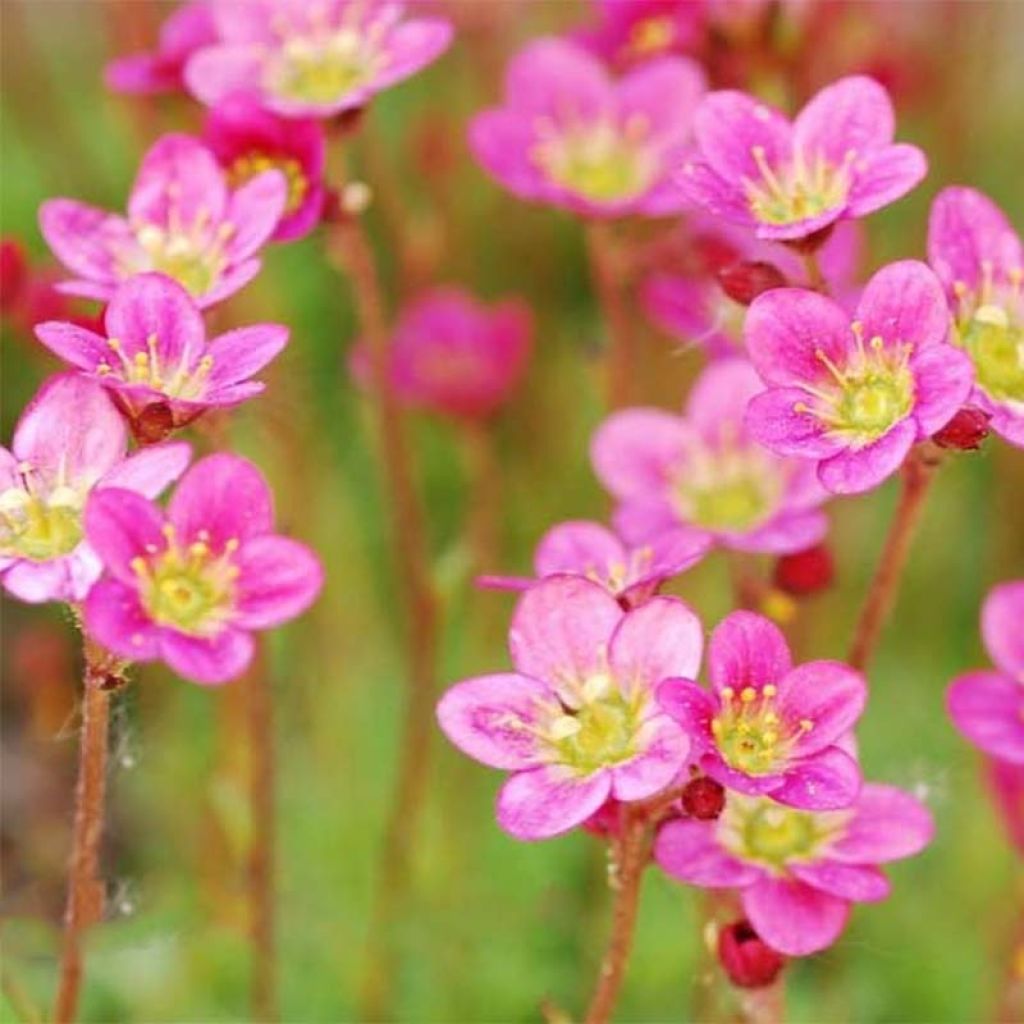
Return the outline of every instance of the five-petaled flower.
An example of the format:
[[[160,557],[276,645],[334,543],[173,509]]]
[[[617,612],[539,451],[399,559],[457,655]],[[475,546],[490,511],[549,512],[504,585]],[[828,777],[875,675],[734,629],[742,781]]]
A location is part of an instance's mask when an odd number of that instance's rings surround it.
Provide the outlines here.
[[[752,436],[778,454],[817,462],[820,481],[833,493],[856,493],[872,489],[899,468],[914,443],[925,440],[949,422],[971,393],[974,374],[969,358],[948,342],[949,316],[940,282],[924,263],[903,260],[884,267],[869,280],[852,319],[838,304],[816,293],[797,289],[778,289],[761,295],[751,306],[744,331],[749,355],[769,390],[751,400],[746,419]]]
[[[261,474],[250,462],[230,454],[214,454],[195,463],[172,494],[166,515],[153,503],[131,492],[109,487],[92,495],[85,509],[85,534],[107,572],[89,593],[84,606],[84,624],[89,634],[113,653],[135,663],[162,660],[183,677],[205,685],[226,682],[244,673],[254,653],[253,631],[273,628],[304,612],[320,593],[323,572],[317,558],[304,544],[273,533],[272,496]]]
[[[866,685],[862,677],[847,665],[833,661],[813,661],[794,667],[786,640],[776,626],[762,616],[739,610],[728,616],[712,633],[708,654],[711,693],[689,678],[668,680],[660,686],[657,696],[662,708],[682,725],[694,743],[693,755],[702,771],[729,788],[750,795],[769,795],[780,803],[813,810],[847,807],[857,796],[861,779],[857,762],[844,748],[866,702]]]
[[[53,253],[77,277],[61,286],[68,293],[108,301],[122,281],[138,273],[155,270],[178,280],[204,309],[240,289],[257,274],[261,262],[254,256],[273,234],[287,203],[287,185],[283,174],[269,169],[233,190],[213,154],[196,138],[172,133],[157,140],[144,157],[130,195],[127,218],[71,199],[49,199],[40,209],[40,228]]]
[[[498,796],[497,817],[503,828],[519,839],[543,839],[569,830],[589,819],[611,796],[620,801],[640,801],[665,789],[685,767],[690,744],[685,732],[658,707],[653,694],[661,679],[694,673],[699,664],[703,640],[700,621],[680,599],[659,596],[626,613],[599,584],[575,577],[552,577],[537,584],[521,598],[510,629],[509,643],[515,672],[471,678],[452,687],[438,703],[438,721],[449,739],[465,753],[487,765],[513,772]]]
[[[894,113],[886,89],[870,78],[855,75],[833,83],[814,96],[793,121],[750,95],[735,90],[710,93],[697,110],[694,126],[698,153],[683,165],[678,184],[693,202],[717,216],[754,229],[760,237],[782,240],[803,239],[844,218],[864,216],[902,197],[921,181],[927,170],[926,156],[916,146],[893,143]]]

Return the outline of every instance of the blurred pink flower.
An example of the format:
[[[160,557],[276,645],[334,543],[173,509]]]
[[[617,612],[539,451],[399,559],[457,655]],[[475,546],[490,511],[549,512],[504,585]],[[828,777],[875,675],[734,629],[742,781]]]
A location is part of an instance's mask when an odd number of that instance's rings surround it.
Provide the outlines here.
[[[101,574],[101,562],[83,536],[82,510],[90,493],[100,488],[119,487],[153,498],[185,470],[191,455],[189,445],[178,443],[157,445],[127,457],[127,433],[124,422],[102,387],[76,374],[60,374],[47,380],[24,410],[16,426],[10,450],[0,447],[0,574],[6,590],[26,602],[81,601]]]
[[[1011,841],[1020,853],[1024,856],[1024,762],[1013,763],[993,758],[987,759],[986,772],[989,784],[999,812]]]
[[[968,187],[949,187],[938,193],[929,216],[928,259],[946,288],[956,327],[954,341],[968,353],[974,363],[976,379],[972,402],[991,415],[991,427],[1013,445],[1024,448],[1024,245],[1003,212],[984,194]]]
[[[752,612],[736,611],[723,620],[712,633],[708,654],[711,693],[690,678],[664,681],[656,694],[662,709],[682,725],[694,744],[693,755],[702,771],[726,787],[752,796],[766,795],[783,804],[810,810],[829,810],[849,806],[857,796],[862,778],[857,761],[838,745],[853,728],[864,709],[867,691],[863,677],[849,666],[835,661],[812,661],[794,668],[788,645],[780,630],[769,620]]]
[[[884,88],[870,78],[855,76],[842,79],[817,93],[791,123],[779,112],[744,92],[722,91],[709,94],[697,110],[695,122],[698,156],[686,163],[678,180],[691,200],[714,215],[755,230],[758,237],[782,240],[804,239],[843,218],[862,217],[902,197],[921,181],[928,167],[923,151],[912,145],[893,144],[894,118],[891,102]]]
[[[61,198],[45,201],[40,210],[40,229],[57,258],[78,277],[61,286],[68,293],[108,301],[120,282],[140,272],[158,271],[178,280],[204,309],[242,288],[260,270],[255,254],[272,236],[286,206],[287,188],[283,174],[270,169],[232,191],[213,154],[194,137],[172,133],[157,140],[144,157],[129,198],[127,218],[74,200]]]
[[[168,408],[170,429],[182,428],[212,406],[232,406],[263,391],[263,384],[249,378],[268,364],[288,342],[288,329],[280,325],[264,324],[235,329],[208,341],[202,315],[188,293],[175,281],[161,274],[139,274],[126,281],[115,293],[105,313],[105,334],[99,334],[66,322],[45,322],[36,327],[36,336],[52,352],[106,388],[123,413],[135,423],[154,405]]]
[[[700,621],[681,600],[659,596],[626,613],[600,585],[574,577],[555,577],[538,583],[521,598],[508,637],[515,672],[473,678],[453,686],[438,703],[438,721],[451,742],[477,761],[513,773],[498,795],[497,815],[500,826],[519,839],[541,839],[565,832],[587,821],[611,796],[620,801],[643,800],[670,785],[685,766],[690,742],[681,729],[657,707],[653,692],[662,678],[694,674],[699,664],[703,640]]]
[[[655,842],[655,860],[668,874],[686,883],[708,888],[738,889],[744,914],[769,947],[787,955],[802,956],[820,951],[833,943],[845,926],[851,903],[880,901],[890,894],[889,882],[876,865],[915,855],[930,842],[935,828],[928,809],[907,793],[886,785],[865,784],[851,809],[813,812],[785,807],[766,797],[752,797],[729,791],[723,813],[713,822],[678,820],[664,824]]]
[[[506,73],[504,106],[478,114],[470,124],[469,136],[472,153],[484,169],[512,193],[524,199],[560,206],[585,216],[618,217],[632,214],[659,216],[680,212],[685,202],[672,177],[690,144],[693,112],[704,89],[703,73],[695,63],[682,58],[657,58],[615,82],[595,57],[569,42],[549,38],[533,42],[512,59]]]
[[[267,109],[286,117],[326,118],[365,106],[376,94],[420,71],[439,57],[451,43],[452,27],[448,21],[434,18],[405,18],[402,4],[376,0],[210,0],[221,42],[193,54],[184,73],[189,90],[202,102],[213,107],[231,94],[246,93]]]
[[[828,521],[818,507],[827,497],[811,468],[797,460],[780,458],[757,444],[743,425],[748,401],[763,388],[755,372],[744,359],[723,359],[708,365],[694,386],[683,416],[652,408],[627,409],[609,416],[594,435],[590,452],[597,476],[618,502],[613,520],[618,531],[631,544],[715,545],[735,550],[779,554],[801,550],[823,539]]]
[[[123,489],[105,489],[91,496],[84,514],[86,537],[102,561],[107,574],[90,591],[84,607],[84,625],[90,635],[115,654],[135,663],[162,660],[183,677],[204,684],[220,684],[243,674],[255,651],[251,632],[273,628],[301,614],[314,602],[322,586],[323,573],[317,557],[303,544],[273,533],[272,495],[260,472],[250,462],[225,452],[209,456],[194,464],[173,493],[166,514],[150,501]]]
[[[986,648],[995,666],[995,671],[976,671],[959,676],[951,685],[947,695],[949,712],[957,729],[984,752],[1005,761],[1024,766],[1024,579],[1000,584],[990,591],[982,608],[981,627]]]
[[[155,52],[134,54],[118,57],[108,63],[103,74],[107,87],[121,93],[148,95],[182,91],[184,87],[183,73],[186,62],[194,52],[217,41],[217,35],[209,3],[205,0],[194,0],[172,11],[161,28]]]
[[[203,140],[224,167],[230,187],[237,188],[267,170],[276,170],[285,176],[288,188],[284,212],[272,237],[278,241],[294,240],[308,233],[319,223],[324,203],[324,176],[326,152],[325,132],[321,122],[311,119],[284,119],[260,107],[255,101],[242,94],[227,98],[210,111],[204,125]]]
[[[833,493],[859,493],[877,486],[900,467],[914,443],[926,439],[948,423],[971,393],[974,374],[969,358],[948,342],[949,317],[940,282],[925,264],[916,261],[902,261],[885,266],[869,280],[852,318],[835,302],[812,291],[778,288],[761,296],[751,305],[744,330],[749,356],[769,389],[751,400],[745,422],[753,437],[776,453],[815,462],[821,483]]]
[[[692,53],[702,44],[707,0],[596,0],[592,5],[597,16],[596,23],[574,32],[571,39],[600,58],[612,67],[621,70],[667,55]]]

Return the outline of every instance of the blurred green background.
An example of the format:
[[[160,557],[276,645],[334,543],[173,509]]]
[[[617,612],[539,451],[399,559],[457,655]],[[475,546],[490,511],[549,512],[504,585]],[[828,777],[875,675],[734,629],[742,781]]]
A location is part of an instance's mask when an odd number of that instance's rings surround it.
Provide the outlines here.
[[[365,400],[351,384],[344,363],[357,334],[348,284],[325,261],[321,236],[267,251],[262,275],[216,314],[219,324],[274,320],[291,325],[292,343],[271,370],[267,395],[239,410],[229,424],[231,444],[262,466],[275,485],[283,528],[317,547],[327,565],[327,590],[313,611],[271,639],[278,770],[278,935],[281,1018],[298,1021],[355,1020],[372,885],[394,770],[404,690],[398,591]],[[554,521],[608,513],[585,457],[589,435],[602,416],[596,358],[603,331],[588,280],[579,224],[560,212],[523,206],[490,183],[467,156],[464,121],[499,96],[501,63],[526,38],[582,19],[584,3],[476,3],[456,9],[461,31],[451,52],[415,80],[380,98],[346,155],[381,197],[369,217],[393,302],[429,281],[461,283],[486,297],[522,294],[537,313],[536,354],[528,380],[491,433],[499,489],[481,489],[472,441],[451,424],[414,417],[415,455],[430,517],[436,576],[444,607],[443,682],[507,665],[503,632],[512,597],[474,591],[466,525],[473,514],[495,515],[502,554],[491,570],[526,571],[534,542]],[[989,1018],[1007,969],[1006,948],[1024,897],[1023,878],[978,777],[980,760],[947,722],[941,697],[952,675],[986,661],[976,632],[979,604],[992,582],[1024,574],[1024,454],[992,439],[982,453],[949,458],[935,489],[901,596],[871,675],[872,697],[859,733],[865,774],[924,793],[938,817],[938,839],[923,856],[893,868],[894,896],[884,905],[858,908],[839,946],[790,970],[789,1015],[793,1021],[977,1021]],[[244,862],[249,833],[244,714],[237,687],[209,691],[148,667],[117,700],[105,868],[110,887],[109,918],[90,935],[83,1018],[98,1021],[212,1021],[249,1019]],[[575,1012],[585,1004],[607,932],[602,844],[584,832],[541,844],[520,845],[496,828],[491,807],[501,776],[465,760],[435,735],[423,827],[408,837],[415,878],[392,937],[401,963],[392,985],[401,1021],[536,1021],[543,998]],[[144,105],[105,93],[99,72],[110,55],[145,45],[166,4],[3,0],[0,229],[45,259],[35,213],[43,198],[65,194],[120,210],[142,149],[163,130],[197,125],[199,110],[184,98]],[[3,1020],[29,1019],[52,998],[74,773],[75,635],[60,610],[3,603]],[[928,203],[942,185],[961,181],[984,189],[1023,227],[1022,4],[1007,3],[896,3],[914,46],[893,52],[931,75],[898,103],[901,138],[926,147],[932,171],[914,194],[870,220],[871,267],[895,257],[922,256]],[[699,894],[648,872],[638,937],[618,1016],[625,1021],[687,1020],[699,951]],[[831,503],[838,580],[831,592],[803,604],[795,637],[801,658],[842,656],[897,494],[893,481],[869,496]],[[24,403],[56,364],[32,339],[7,328],[2,339],[2,417],[5,442]],[[644,339],[643,401],[676,407],[702,360],[647,329]],[[730,608],[728,566],[714,555],[675,586],[711,626]],[[830,5],[855,53],[865,35],[890,56],[898,38],[874,22],[885,5]],[[847,48],[816,55],[822,81],[851,69]]]

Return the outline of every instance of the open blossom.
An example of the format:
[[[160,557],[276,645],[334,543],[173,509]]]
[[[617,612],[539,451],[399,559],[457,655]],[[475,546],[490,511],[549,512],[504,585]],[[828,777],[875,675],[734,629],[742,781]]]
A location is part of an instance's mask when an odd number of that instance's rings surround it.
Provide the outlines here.
[[[52,352],[106,388],[123,413],[134,423],[139,423],[154,406],[164,413],[169,430],[186,425],[210,407],[235,405],[262,391],[264,384],[249,379],[275,357],[288,340],[288,330],[281,325],[265,324],[239,328],[208,341],[201,312],[185,290],[173,280],[161,274],[140,274],[129,279],[116,291],[105,312],[103,335],[66,322],[47,322],[36,326],[37,337]]]
[[[283,116],[325,118],[365,106],[375,94],[413,75],[438,58],[449,46],[453,32],[449,21],[433,18],[405,18],[402,5],[381,0],[336,0],[210,0],[221,41],[192,55],[184,73],[189,90],[202,102],[213,107],[231,94],[244,93],[256,99],[262,106]]]
[[[61,286],[66,292],[107,301],[122,281],[138,273],[157,270],[179,281],[204,309],[242,288],[259,271],[260,261],[254,256],[272,235],[286,206],[287,188],[283,174],[269,169],[233,190],[213,154],[199,141],[187,135],[171,134],[161,137],[144,156],[129,198],[126,217],[70,199],[49,199],[40,209],[40,228],[53,253],[77,278]]]
[[[928,169],[924,154],[915,145],[893,144],[894,112],[886,90],[870,78],[852,75],[828,86],[811,99],[792,123],[782,114],[750,95],[736,91],[711,92],[699,106],[694,123],[698,154],[684,165],[678,181],[689,197],[712,214],[754,230],[759,237],[783,240],[802,239],[844,218],[862,217],[900,198],[920,182]]]
[[[706,888],[738,889],[743,911],[758,934],[772,949],[796,957],[820,951],[834,942],[846,924],[851,903],[880,901],[890,894],[889,882],[876,865],[915,855],[930,842],[934,829],[930,813],[918,800],[891,786],[865,783],[855,804],[849,809],[817,812],[788,808],[769,799],[730,792],[720,818],[710,822],[675,820],[663,826],[656,840],[655,859],[668,874],[684,882]]]
[[[660,596],[627,613],[599,584],[573,577],[554,577],[539,583],[521,598],[508,637],[515,672],[476,677],[454,685],[438,704],[438,719],[444,732],[464,753],[489,766],[513,772],[498,796],[497,817],[502,827],[519,839],[540,839],[568,831],[591,817],[611,797],[621,801],[636,801],[654,795],[673,782],[686,763],[690,742],[681,728],[658,708],[653,692],[663,678],[694,673],[699,664],[702,646],[701,622],[682,601]]]
[[[287,181],[287,199],[281,219],[272,237],[278,241],[294,240],[306,234],[319,223],[325,199],[324,177],[326,154],[325,130],[321,122],[313,119],[284,119],[262,108],[252,99],[242,94],[228,97],[210,111],[204,126],[203,139],[225,169],[230,186],[236,188],[267,170],[278,170]]]
[[[746,420],[753,437],[780,455],[816,462],[820,481],[833,493],[859,493],[873,488],[898,469],[915,442],[925,440],[948,423],[970,395],[974,373],[966,354],[947,342],[949,318],[940,282],[926,266],[918,261],[901,261],[884,267],[869,280],[852,318],[836,303],[816,293],[797,289],[776,289],[757,298],[750,308],[744,332],[749,356],[769,389],[751,401]]]
[[[954,342],[965,350],[974,364],[976,381],[971,401],[991,416],[991,428],[1017,447],[1024,447],[1024,247],[1019,236],[1000,209],[986,195],[967,187],[951,187],[940,192],[933,204],[929,220],[928,247],[929,261],[945,286],[955,321]]]
[[[208,0],[193,0],[172,11],[161,28],[155,52],[132,54],[116,58],[108,63],[104,75],[107,86],[117,92],[148,95],[180,91],[184,89],[183,73],[186,62],[192,54],[201,48],[216,42],[217,34]]]
[[[949,711],[955,725],[970,741],[990,755],[1011,763],[1024,765],[1024,579],[998,585],[989,594],[982,609],[981,626],[985,645],[995,666],[995,671],[976,671],[958,677],[950,687],[947,697]]]
[[[127,457],[127,432],[122,418],[102,387],[76,374],[61,374],[49,379],[24,410],[15,429],[10,450],[0,447],[0,577],[7,591],[26,602],[81,601],[101,574],[101,562],[83,536],[82,512],[89,494],[102,487],[118,487],[153,498],[184,471],[191,456],[189,445],[178,443],[156,445]]]
[[[506,73],[504,106],[478,114],[470,126],[470,146],[477,161],[508,190],[523,199],[560,206],[588,216],[615,217],[631,214],[658,216],[679,212],[685,204],[672,176],[690,142],[693,111],[705,88],[699,66],[683,58],[659,58],[615,81],[595,57],[571,43],[555,39],[543,39],[530,44],[513,59]]]
[[[702,558],[708,549],[701,539],[667,537],[664,541],[630,547],[611,530],[596,522],[578,520],[560,523],[548,531],[539,541],[534,557],[535,578],[487,576],[478,579],[478,585],[496,589],[527,590],[540,579],[558,575],[580,576],[599,584],[625,607],[635,607],[654,595],[663,583],[684,571]]]
[[[657,695],[662,708],[682,725],[694,743],[693,755],[701,770],[726,787],[750,795],[769,795],[779,803],[815,810],[842,808],[854,802],[860,787],[859,765],[841,746],[862,713],[867,698],[865,680],[849,666],[835,661],[813,661],[794,667],[786,641],[779,629],[765,617],[739,610],[728,616],[713,632],[708,650],[710,693],[689,678],[663,682]]]
[[[744,551],[780,554],[801,550],[823,539],[828,521],[819,506],[827,496],[808,467],[798,461],[780,458],[756,443],[743,424],[748,400],[762,388],[755,372],[745,360],[722,359],[707,367],[693,388],[683,417],[656,409],[628,409],[611,415],[595,434],[590,451],[597,476],[618,502],[614,517],[616,528],[632,545],[689,541]]]
[[[596,23],[574,33],[574,40],[616,69],[625,69],[661,56],[692,53],[702,42],[706,4],[703,0],[597,0],[593,5],[597,18]]]
[[[251,632],[273,628],[304,612],[316,599],[322,584],[322,569],[316,557],[304,544],[273,533],[272,494],[260,473],[250,462],[230,454],[214,454],[195,463],[176,488],[165,515],[155,504],[131,492],[112,488],[94,493],[85,510],[85,533],[107,573],[90,591],[83,610],[87,633],[112,652],[132,662],[165,661],[178,675],[203,684],[223,683],[243,674],[255,651]]]

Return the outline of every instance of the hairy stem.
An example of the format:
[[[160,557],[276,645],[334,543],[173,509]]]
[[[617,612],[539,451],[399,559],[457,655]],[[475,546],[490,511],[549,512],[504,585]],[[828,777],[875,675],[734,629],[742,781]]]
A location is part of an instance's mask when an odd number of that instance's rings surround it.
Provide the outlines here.
[[[605,386],[606,402],[609,409],[619,408],[629,403],[633,394],[633,375],[636,356],[633,330],[627,301],[624,259],[611,225],[601,221],[592,221],[586,224],[586,241],[591,277],[608,334],[608,347],[605,363]]]

